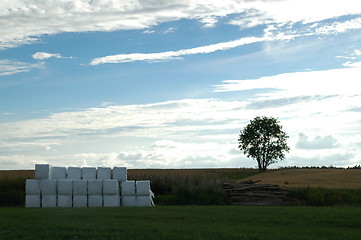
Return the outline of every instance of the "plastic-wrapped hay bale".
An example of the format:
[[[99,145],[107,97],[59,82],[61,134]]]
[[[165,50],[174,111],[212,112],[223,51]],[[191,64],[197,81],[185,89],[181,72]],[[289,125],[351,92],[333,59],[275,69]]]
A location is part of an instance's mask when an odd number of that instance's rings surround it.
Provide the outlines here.
[[[102,207],[103,205],[103,196],[101,195],[88,195],[88,206],[91,207]]]
[[[60,195],[72,195],[73,189],[73,181],[70,179],[61,179],[57,180],[57,194]]]
[[[79,167],[68,167],[67,176],[68,179],[81,179],[81,177],[82,169]]]
[[[43,208],[56,207],[57,205],[57,195],[42,195],[42,206]]]
[[[103,206],[106,207],[118,207],[120,204],[120,198],[118,194],[114,195],[103,195]]]
[[[38,195],[26,195],[25,200],[25,204],[26,208],[40,208],[41,206],[41,198],[40,194],[36,194]]]
[[[96,179],[96,168],[94,167],[83,167],[82,170],[82,179],[86,179],[87,180],[92,179]]]
[[[50,179],[66,179],[66,168],[64,167],[52,167],[50,170]]]
[[[136,181],[136,195],[139,196],[149,196],[151,193],[150,185],[150,181],[149,180],[145,180],[143,181]]]
[[[57,206],[60,207],[72,207],[72,195],[58,195],[57,198]]]
[[[122,196],[121,198],[122,206],[123,206],[127,207],[136,206],[136,196]]]
[[[87,207],[88,205],[88,196],[86,195],[74,195],[73,198],[73,207]]]
[[[113,171],[113,179],[117,179],[119,182],[123,182],[127,181],[127,168],[125,167],[114,167],[112,173]]]
[[[128,181],[124,182],[121,182],[121,195],[124,196],[135,196],[135,181]]]
[[[97,172],[97,179],[103,179],[101,180],[107,179],[111,179],[111,168],[109,167],[98,167]]]
[[[51,179],[42,179],[44,180],[40,180],[40,187],[41,195],[56,195],[57,193],[57,180]]]
[[[25,186],[26,194],[29,195],[40,195],[40,184],[39,180],[33,179],[27,179],[26,182]]]
[[[136,199],[136,206],[141,206],[139,207],[146,206],[153,206],[153,201],[151,196],[149,195],[147,196],[137,196]]]
[[[88,180],[73,180],[73,195],[87,195]]]
[[[119,182],[117,180],[113,179],[109,179],[107,180],[103,180],[103,194],[106,195],[119,195]]]
[[[102,192],[103,185],[102,180],[98,179],[94,179],[92,180],[88,180],[88,195],[102,195],[103,193],[102,194],[103,190]]]
[[[49,179],[49,164],[36,164],[35,167],[35,178],[38,179]]]

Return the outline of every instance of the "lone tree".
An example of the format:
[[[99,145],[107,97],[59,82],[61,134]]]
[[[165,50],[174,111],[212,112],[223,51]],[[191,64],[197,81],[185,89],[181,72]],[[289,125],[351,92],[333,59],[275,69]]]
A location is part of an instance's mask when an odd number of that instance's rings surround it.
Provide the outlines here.
[[[259,171],[265,172],[268,166],[276,162],[285,158],[284,152],[289,152],[290,149],[287,144],[286,140],[288,137],[286,133],[282,130],[282,126],[280,125],[278,120],[272,117],[266,117],[257,117],[250,121],[250,122],[240,133],[238,141],[239,141],[239,149],[245,153],[247,157],[251,157],[257,160]]]

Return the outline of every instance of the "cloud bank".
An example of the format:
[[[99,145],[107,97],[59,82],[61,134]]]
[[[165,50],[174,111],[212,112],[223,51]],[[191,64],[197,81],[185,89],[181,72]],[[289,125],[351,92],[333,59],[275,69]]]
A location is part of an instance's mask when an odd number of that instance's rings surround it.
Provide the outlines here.
[[[251,80],[226,81],[216,88],[223,91],[235,90],[264,89],[263,93],[241,101],[235,101],[215,99],[187,99],[136,105],[115,105],[85,109],[81,111],[73,111],[54,113],[45,118],[0,124],[1,133],[0,142],[2,149],[0,164],[9,168],[19,168],[18,161],[28,162],[30,169],[34,161],[73,165],[116,165],[123,164],[130,167],[153,168],[200,167],[255,167],[255,161],[248,159],[237,149],[237,140],[239,132],[253,117],[262,115],[278,117],[290,137],[289,142],[291,150],[285,161],[278,165],[303,165],[317,165],[352,166],[358,163],[361,143],[361,125],[359,114],[360,90],[356,87],[359,80],[350,76],[359,76],[360,69],[350,68],[333,70],[298,73],[292,73]],[[333,79],[344,75],[341,84],[334,83]]]
[[[215,26],[220,18],[234,14],[234,19],[229,23],[238,25],[243,28],[251,27],[262,24],[283,24],[293,22],[309,23],[342,16],[360,14],[359,1],[355,0],[333,1],[320,0],[316,2],[312,0],[284,0],[275,1],[263,0],[259,1],[237,0],[214,1],[190,0],[158,1],[149,0],[139,1],[115,1],[99,0],[89,1],[85,0],[47,1],[37,1],[19,0],[15,1],[0,1],[0,33],[1,37],[0,44],[0,49],[15,47],[24,44],[36,43],[42,35],[70,32],[109,31],[136,29],[146,29],[160,23],[182,19],[197,19],[207,27]]]

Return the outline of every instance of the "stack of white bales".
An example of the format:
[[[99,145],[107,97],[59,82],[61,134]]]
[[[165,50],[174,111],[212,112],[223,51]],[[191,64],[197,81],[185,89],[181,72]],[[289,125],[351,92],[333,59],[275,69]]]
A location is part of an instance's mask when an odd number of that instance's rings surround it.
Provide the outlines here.
[[[127,181],[127,169],[124,167],[115,167],[112,169],[108,167],[85,167],[81,168],[77,167],[51,167],[47,164],[35,164],[35,179],[26,179],[26,207],[99,207],[136,206],[154,206],[152,199],[154,196],[150,188],[150,181]]]

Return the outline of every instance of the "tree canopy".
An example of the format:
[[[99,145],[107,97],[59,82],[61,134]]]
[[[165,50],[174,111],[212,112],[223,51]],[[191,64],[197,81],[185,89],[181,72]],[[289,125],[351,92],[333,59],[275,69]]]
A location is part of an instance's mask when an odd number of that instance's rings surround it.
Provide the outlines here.
[[[247,157],[251,157],[257,160],[259,171],[266,171],[268,166],[276,162],[285,158],[285,152],[289,152],[290,149],[287,144],[286,140],[288,137],[286,133],[282,131],[282,127],[277,119],[272,117],[257,117],[250,121],[250,122],[244,129],[240,131],[239,140],[238,138],[239,145],[239,149],[245,153]]]

